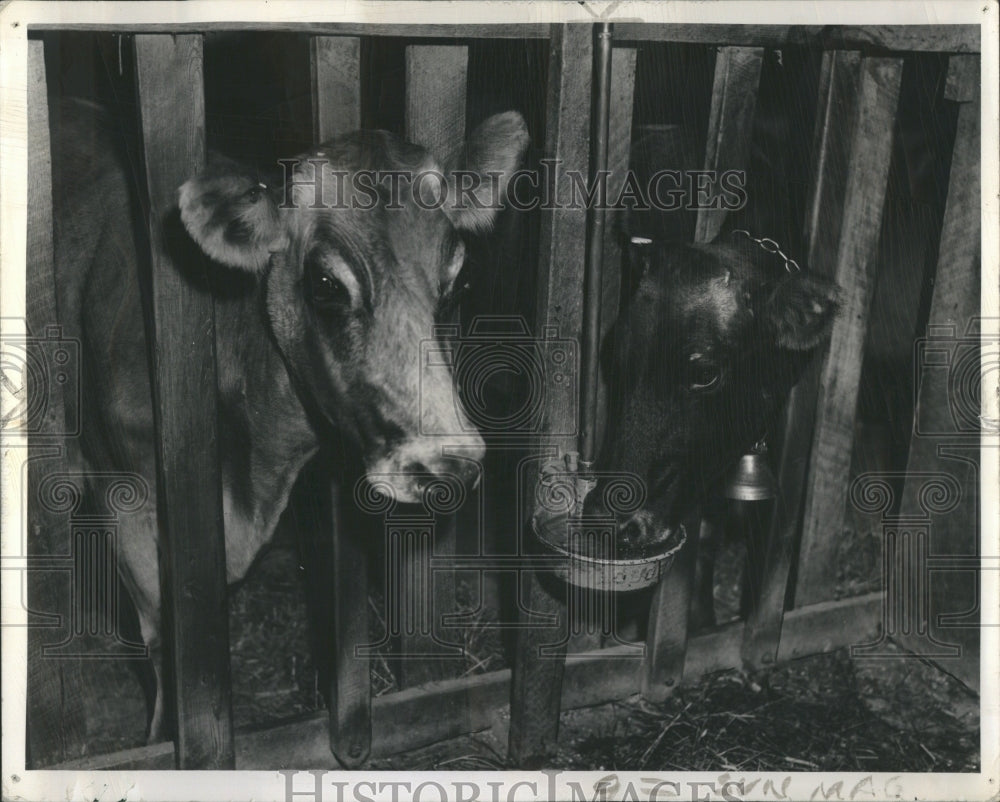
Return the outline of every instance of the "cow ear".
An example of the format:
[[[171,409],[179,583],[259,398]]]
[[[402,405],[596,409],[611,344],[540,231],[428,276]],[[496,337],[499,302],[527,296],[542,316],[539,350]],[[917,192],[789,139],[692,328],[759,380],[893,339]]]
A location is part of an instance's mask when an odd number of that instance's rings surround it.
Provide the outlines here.
[[[796,273],[786,277],[775,289],[766,302],[764,312],[766,320],[774,335],[777,345],[781,348],[797,351],[813,350],[829,337],[831,326],[839,308],[839,287],[830,281],[804,273]]]
[[[188,233],[208,256],[223,264],[254,273],[264,272],[268,264],[271,252],[285,247],[287,242],[278,214],[277,204],[268,187],[231,161],[215,159],[200,176],[188,180],[179,190],[178,199],[181,219]]]
[[[506,202],[508,185],[512,174],[519,168],[530,140],[524,120],[519,112],[511,111],[492,116],[479,125],[471,134],[448,176],[448,202],[444,207],[447,215],[458,229],[480,234],[490,232],[502,205]]]

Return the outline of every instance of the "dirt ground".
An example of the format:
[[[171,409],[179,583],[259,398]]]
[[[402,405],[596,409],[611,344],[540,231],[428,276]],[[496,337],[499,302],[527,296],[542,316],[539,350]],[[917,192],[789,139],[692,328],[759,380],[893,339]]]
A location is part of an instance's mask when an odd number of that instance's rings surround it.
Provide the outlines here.
[[[801,659],[754,678],[738,672],[724,672],[704,678],[700,683],[682,688],[664,705],[650,705],[637,696],[623,701],[562,713],[559,748],[550,765],[563,769],[623,771],[632,770],[849,771],[884,772],[971,772],[979,770],[979,707],[976,695],[936,668],[900,653],[899,660],[853,661],[842,651]],[[480,770],[505,768],[506,723],[498,720],[491,730],[371,763],[372,768],[420,770]]]

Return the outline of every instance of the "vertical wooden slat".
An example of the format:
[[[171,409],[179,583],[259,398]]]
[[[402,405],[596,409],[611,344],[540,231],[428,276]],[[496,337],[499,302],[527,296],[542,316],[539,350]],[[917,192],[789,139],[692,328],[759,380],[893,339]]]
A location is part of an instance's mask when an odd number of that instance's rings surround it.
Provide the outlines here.
[[[334,660],[330,682],[329,734],[331,751],[346,768],[355,768],[368,757],[371,747],[371,687],[368,657],[358,653],[358,647],[368,643],[368,585],[366,556],[359,537],[348,527],[358,527],[360,517],[352,506],[349,492],[344,496],[336,482],[331,482],[331,527],[333,535],[333,565],[335,580],[331,589],[333,594]]]
[[[172,262],[164,228],[165,219],[176,207],[176,188],[203,167],[205,152],[202,36],[198,35],[139,35],[135,37],[136,71],[148,193],[152,275],[154,415],[157,433],[158,500],[163,552],[164,596],[172,650],[177,713],[177,767],[197,769],[234,768],[228,639],[227,586],[217,416],[217,393],[213,298],[187,281]],[[207,260],[200,264],[184,264],[185,271],[205,273]]]
[[[952,331],[953,337],[942,337],[934,346],[940,352],[951,350],[954,357],[973,354],[997,335],[994,331],[969,331],[969,324],[980,315],[982,286],[980,268],[981,244],[981,201],[980,84],[978,56],[953,56],[950,60],[944,97],[960,104],[933,292],[928,320],[928,332]],[[976,469],[981,458],[979,432],[957,427],[951,403],[958,401],[975,410],[981,402],[978,382],[949,386],[952,376],[941,368],[921,372],[900,514],[921,514],[918,498],[927,474],[945,472],[957,478],[963,496],[953,511],[935,517],[930,551],[937,555],[977,556],[983,552],[979,544],[978,498],[981,470]],[[943,571],[923,586],[929,588],[930,599],[917,599],[930,612],[927,635],[939,641],[960,644],[961,654],[942,667],[976,690],[980,683],[980,626],[977,616],[981,602],[982,573]],[[902,645],[921,655],[927,642],[920,632],[912,632],[911,641],[902,636]],[[976,612],[961,619],[961,626],[942,627],[937,617],[970,610]],[[995,391],[983,384],[982,394]]]
[[[548,78],[545,158],[560,161],[551,171],[560,198],[566,198],[570,184],[567,174],[573,170],[586,177],[589,164],[589,149],[593,43],[591,27],[581,24],[555,25],[551,41]],[[583,315],[583,266],[585,255],[586,216],[584,209],[566,208],[569,204],[554,204],[555,208],[542,210],[538,288],[536,306],[536,335],[545,326],[553,328],[561,339],[580,340]],[[561,452],[575,450],[577,427],[577,399],[564,394],[546,393],[544,412],[548,444],[558,446]]]
[[[86,724],[80,659],[55,659],[44,656],[45,645],[61,643],[71,635],[71,606],[69,577],[36,572],[27,574],[28,609],[61,616],[61,627],[41,628],[39,619],[29,616],[28,643],[27,716],[26,754],[30,765],[39,766],[71,757],[68,746],[85,741]],[[28,175],[26,309],[27,332],[36,339],[28,342],[28,352],[43,364],[50,364],[49,355],[38,352],[38,346],[47,336],[46,328],[58,324],[53,245],[53,186],[47,91],[43,41],[28,41]],[[44,384],[25,386],[31,409],[42,393],[47,400],[28,437],[30,452],[28,475],[29,555],[71,553],[70,531],[66,517],[39,503],[39,485],[50,471],[66,467],[68,439],[64,437],[67,425],[63,388],[51,375]],[[70,386],[76,386],[76,363],[65,364],[61,370],[71,377]],[[24,370],[26,383],[42,377]]]
[[[700,534],[698,528],[700,515],[694,514],[685,524],[687,540],[667,575],[660,580],[655,589],[650,604],[650,614],[646,637],[646,647],[640,689],[644,699],[659,703],[672,694],[682,679],[689,635],[688,627]],[[699,523],[702,528],[715,525],[706,518]]]
[[[748,169],[750,144],[759,83],[763,59],[763,48],[727,47],[717,49],[704,167],[705,171],[720,172],[731,169]],[[697,242],[710,242],[719,234],[727,213],[725,209],[703,209],[698,210],[695,238]]]
[[[861,63],[861,79],[858,88],[859,109],[852,135],[851,156],[843,207],[840,238],[836,251],[820,254],[809,265],[811,270],[834,277],[842,291],[842,306],[832,328],[829,350],[821,371],[815,431],[810,458],[796,596],[796,604],[800,606],[832,599],[837,574],[830,569],[835,557],[843,521],[849,481],[855,416],[868,316],[892,147],[893,133],[902,69],[902,59],[864,58]]]
[[[621,192],[629,165],[637,52],[634,48],[613,47],[610,84],[611,98],[609,113],[607,197],[612,204]],[[618,316],[621,288],[622,246],[620,213],[612,209],[607,212],[603,251],[603,265],[601,325],[601,343]],[[601,365],[597,399],[596,429],[598,449],[604,440],[608,410],[608,385]],[[603,647],[603,637],[599,626],[587,631],[572,635],[569,647],[570,654]]]
[[[760,74],[764,56],[763,48],[721,47],[717,49],[705,151],[704,170],[747,169]],[[684,652],[688,634],[688,611],[691,607],[699,522],[696,515],[688,526],[688,542],[668,574],[661,579],[653,596],[646,642],[646,660],[643,668],[642,693],[650,701],[660,701],[670,694],[680,681],[684,668]],[[699,209],[694,238],[699,242],[711,242],[719,233],[726,215],[726,209]],[[709,521],[701,521],[700,526],[713,526]]]
[[[635,48],[615,47],[612,54],[611,101],[608,141],[608,198],[613,202],[621,192],[629,165],[637,52]],[[621,238],[618,234],[621,224],[616,212],[611,210],[607,222],[604,248],[603,293],[601,321],[602,341],[619,314],[622,250]],[[607,414],[608,392],[606,380],[602,378],[598,401],[598,443],[603,442]]]
[[[29,158],[28,193],[26,303],[27,324],[34,334],[44,334],[44,327],[57,324],[53,238],[52,161],[44,53],[44,43],[40,40],[30,40],[28,44],[28,150]],[[64,428],[62,392],[53,392],[45,417],[46,429]]]
[[[405,132],[407,140],[420,144],[434,154],[443,167],[458,152],[465,140],[468,50],[466,45],[415,45],[406,47],[405,56],[406,103]],[[409,654],[454,654],[444,643],[456,639],[442,628],[443,616],[455,610],[455,576],[453,571],[433,571],[431,581],[432,640],[417,633],[410,635],[406,627],[400,639],[400,649],[404,658]],[[430,660],[400,660],[400,684],[405,687],[441,678],[445,662],[443,658]],[[407,601],[419,590],[407,580],[421,575],[423,566],[428,564],[430,555],[420,548],[405,553],[398,598]],[[433,552],[438,555],[452,555],[456,552],[457,533],[455,515],[438,515],[432,545]]]
[[[831,345],[822,361],[815,362],[791,393],[785,418],[784,447],[779,463],[779,493],[770,527],[760,594],[751,604],[742,644],[744,661],[754,668],[776,660],[792,553],[808,493],[812,511],[818,491],[839,495],[838,528],[843,515],[853,428],[844,442],[840,424],[845,415],[853,423],[864,327],[891,154],[892,133],[903,62],[898,59],[862,58],[853,52],[830,52],[824,55],[814,149],[813,182],[806,220],[809,270],[835,279],[844,291],[844,306],[832,332]],[[817,547],[816,539],[804,540],[801,567],[816,559],[807,574],[822,587],[826,587],[832,561],[821,552],[806,556]],[[848,460],[840,475],[830,475],[830,464]],[[815,588],[808,588],[803,596],[815,598]]]
[[[414,45],[406,48],[405,59],[406,100],[405,126],[407,139],[422,145],[443,161],[455,153],[465,141],[468,47],[463,45]]]
[[[350,492],[342,493],[339,480],[330,480],[329,535],[331,539],[332,567],[309,572],[309,581],[317,584],[314,594],[330,611],[334,645],[329,688],[329,735],[331,751],[346,768],[355,768],[367,758],[371,748],[371,688],[368,657],[357,653],[356,647],[368,643],[368,581],[366,557],[357,533],[348,529],[361,523],[354,509]],[[357,37],[312,37],[310,48],[311,88],[315,142],[323,142],[358,129],[361,115],[360,41]]]
[[[641,691],[648,700],[660,701],[672,692],[681,679],[688,633],[688,624],[700,526],[714,526],[693,516],[687,525],[688,541],[669,573],[660,580],[652,600]],[[721,171],[729,169],[747,169],[754,114],[763,57],[763,48],[720,47],[717,51],[704,161],[705,171]],[[710,242],[717,236],[725,220],[726,210],[705,208],[698,211],[695,236],[697,242]]]
[[[512,674],[509,758],[515,766],[528,767],[542,765],[555,745],[558,730],[567,625],[564,593],[555,598],[542,584],[541,578],[528,571],[521,578],[525,586],[522,597],[533,613],[557,616],[558,625],[542,628],[524,626],[528,614],[522,609]],[[580,24],[553,26],[549,62],[545,157],[561,160],[554,177],[564,192],[568,186],[567,171],[588,175],[593,44],[591,26]],[[560,338],[580,340],[582,320],[582,297],[586,215],[583,209],[553,208],[542,212],[536,323],[536,335],[545,326],[554,327]],[[565,395],[549,393],[544,400],[545,444],[557,446],[560,454],[575,449],[577,408]],[[520,518],[527,521],[532,511],[524,509]],[[543,654],[542,647],[561,644]]]
[[[313,125],[315,140],[319,143],[356,130],[360,128],[361,112],[360,94],[361,78],[360,56],[361,40],[356,37],[314,36],[310,42],[310,58]]]

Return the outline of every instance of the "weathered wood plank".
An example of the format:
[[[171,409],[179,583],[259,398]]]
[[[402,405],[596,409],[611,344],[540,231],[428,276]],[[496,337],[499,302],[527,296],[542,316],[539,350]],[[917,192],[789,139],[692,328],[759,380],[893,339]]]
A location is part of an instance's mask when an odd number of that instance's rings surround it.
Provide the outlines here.
[[[855,160],[855,149],[865,141],[855,133],[863,131],[862,86],[875,80],[865,78],[859,53],[837,51],[824,54],[816,125],[811,194],[806,216],[807,266],[823,275],[834,276],[840,257],[842,239],[850,239],[853,231],[845,225],[848,185],[863,186],[864,175],[857,172],[862,163]],[[814,361],[792,392],[785,411],[783,444],[778,473],[780,489],[766,541],[767,545],[760,594],[750,604],[742,656],[750,666],[762,666],[774,662],[779,646],[791,562],[810,479],[807,471],[813,439],[822,362]]]
[[[353,508],[349,492],[346,498],[335,481],[330,486],[333,550],[333,614],[334,662],[330,688],[329,725],[329,741],[331,750],[347,769],[361,765],[370,752],[372,733],[369,658],[359,652],[358,648],[369,642],[368,613],[368,583],[366,554],[357,532],[360,517]]]
[[[360,38],[353,37],[315,36],[310,41],[311,95],[312,99],[313,128],[315,141],[319,143],[359,129],[361,125],[361,74]]]
[[[176,188],[203,167],[205,153],[202,36],[139,35],[135,39],[136,71],[149,203],[149,224],[152,258],[153,360],[154,407],[157,436],[158,497],[160,528],[164,548],[161,569],[165,577],[164,592],[167,632],[173,652],[179,768],[216,769],[233,767],[232,721],[228,642],[227,587],[217,420],[217,394],[213,299],[181,275],[172,259],[165,223],[176,208]],[[186,271],[204,274],[208,263],[184,265]]]
[[[980,58],[977,54],[949,57],[944,94],[945,99],[958,102],[965,102],[978,101],[981,87],[980,74]]]
[[[682,43],[774,48],[793,46],[914,52],[979,53],[981,45],[979,25],[955,25],[829,26],[810,25],[798,26],[727,24],[617,22],[616,41],[623,42],[662,41]],[[217,31],[261,31],[306,33],[315,35],[461,39],[490,38],[549,38],[552,27],[551,23],[442,24],[374,24],[350,22],[336,23],[262,20],[258,21],[141,23],[131,22],[72,22],[73,29],[137,33],[187,33]],[[28,30],[58,30],[67,28],[66,22],[32,23]]]
[[[420,144],[436,156],[443,167],[459,152],[465,140],[468,52],[467,45],[409,45],[405,52],[405,132],[407,140]],[[405,627],[400,637],[399,683],[403,687],[417,685],[440,677],[449,664],[456,665],[455,648],[446,645],[449,638],[443,626],[443,616],[454,611],[456,606],[456,579],[453,571],[433,571],[429,575],[430,588],[424,588],[417,578],[423,576],[433,551],[437,555],[450,555],[456,552],[457,530],[454,515],[437,515],[429,547],[404,550],[398,599],[404,604],[412,603],[411,595],[430,593],[431,637]],[[419,660],[407,658],[419,654],[443,656]],[[419,610],[425,600],[418,598],[413,609]]]
[[[28,610],[61,617],[60,626],[28,613],[27,733],[25,745],[28,764],[38,766],[67,758],[69,745],[85,741],[86,723],[80,659],[54,659],[45,656],[45,647],[65,641],[72,636],[70,581],[65,574],[54,576],[37,570],[26,572]],[[47,328],[58,324],[53,239],[53,185],[47,90],[43,41],[28,41],[27,99],[28,103],[28,187],[26,273],[26,332],[35,339],[27,341],[27,352],[43,365],[54,364],[46,346]],[[47,399],[37,416],[29,418],[29,458],[27,476],[28,553],[32,556],[72,553],[68,518],[39,503],[41,482],[51,470],[65,469],[68,460],[67,421],[63,385],[56,382],[54,374],[39,376],[25,369],[26,409],[35,410],[38,397]],[[76,386],[79,352],[74,350],[75,357],[62,367],[71,388]],[[37,386],[34,380],[48,378]]]
[[[704,164],[704,170],[746,169],[763,54],[760,48],[723,47],[717,51]],[[670,694],[680,681],[684,665],[684,653],[688,637],[688,613],[690,609],[699,535],[699,517],[695,516],[688,523],[688,541],[669,574],[662,579],[653,596],[647,641],[647,656],[642,688],[643,696],[652,701],[661,701]],[[697,242],[710,242],[719,234],[727,213],[725,209],[703,209],[698,212],[695,237]],[[713,526],[706,519],[700,526]]]
[[[138,33],[192,34],[218,31],[243,32],[299,33],[322,36],[392,37],[422,39],[544,39],[550,37],[551,23],[507,23],[431,24],[345,22],[326,22],[259,20],[255,21],[150,22],[127,22],[103,21],[98,23],[87,21],[31,23],[28,27],[29,31],[63,30]]]
[[[518,629],[511,689],[511,720],[508,757],[518,766],[543,764],[558,735],[560,692],[564,661],[557,648],[541,655],[542,647],[563,640],[568,624],[564,598],[554,598],[543,586],[542,577],[523,576],[531,611],[557,617],[559,627]],[[567,170],[587,176],[590,157],[590,118],[593,59],[593,41],[591,25],[562,25],[553,27],[547,87],[546,158],[560,160],[554,179],[565,192],[569,185]],[[583,276],[587,219],[583,209],[555,208],[542,211],[536,317],[536,336],[549,326],[560,338],[580,340],[583,316]],[[545,446],[557,448],[557,456],[576,449],[577,402],[563,394],[549,393],[544,400]],[[532,510],[522,510],[521,520],[529,520]],[[575,373],[568,379],[575,384],[579,374]]]
[[[485,674],[428,684],[380,697],[373,701],[374,736],[372,754],[377,757],[398,753],[456,736],[490,728],[506,709],[511,672],[506,669]],[[876,633],[883,599],[879,593],[788,611],[778,658],[783,661],[831,651],[871,639]],[[259,732],[239,733],[237,770],[272,770],[291,767],[336,768],[327,748],[325,716],[319,715]],[[567,710],[630,697],[639,691],[641,666],[630,647],[616,647],[595,651],[566,664],[562,704]],[[694,682],[708,673],[741,668],[740,649],[743,625],[736,621],[716,631],[690,639],[684,673],[685,681]],[[172,745],[168,743],[81,760],[71,761],[52,767],[59,770],[170,769]],[[446,711],[467,706],[473,712],[465,730]]]
[[[611,99],[608,142],[608,198],[613,201],[621,192],[630,163],[631,144],[637,52],[635,48],[615,47],[612,54]],[[620,212],[613,209],[608,212],[604,250],[603,293],[601,324],[602,337],[606,335],[617,317],[619,310],[623,251],[621,237],[617,235],[621,229]],[[599,408],[598,417],[599,431],[606,417],[607,389],[602,381],[602,392],[598,400]]]
[[[933,345],[939,350],[952,349],[953,364],[982,355],[979,343],[959,340],[965,335],[981,337],[984,346],[991,334],[969,331],[969,324],[981,314],[981,147],[979,85],[979,67],[961,64],[961,80],[954,83],[954,98],[969,98],[960,104],[936,274],[928,321],[928,332],[953,332]],[[927,473],[944,472],[957,479],[962,495],[954,510],[934,517],[930,550],[934,555],[965,556],[991,552],[979,546],[979,519],[980,450],[979,431],[956,421],[952,403],[964,403],[970,420],[980,413],[979,383],[952,385],[948,370],[923,370],[914,413],[914,425],[900,510],[901,514],[921,514],[919,496]],[[927,635],[940,642],[960,644],[960,657],[940,661],[941,667],[978,691],[980,684],[980,642],[979,611],[983,573],[943,571],[927,585],[930,598],[923,601],[929,614]],[[900,640],[917,654],[926,653],[927,642],[917,631]],[[962,626],[945,626],[938,616],[960,617]],[[984,383],[981,392],[984,396],[989,390]]]
[[[681,681],[685,667],[689,632],[688,627],[700,534],[697,528],[699,522],[697,513],[686,522],[687,540],[670,571],[660,580],[652,596],[646,640],[646,652],[641,683],[641,693],[648,701],[659,702],[671,695]],[[700,526],[713,526],[709,520],[703,520]]]
[[[858,87],[858,115],[853,125],[849,170],[841,214],[841,234],[836,251],[817,255],[818,261],[810,261],[810,270],[834,277],[842,291],[840,312],[832,328],[828,353],[821,369],[816,422],[808,470],[810,479],[805,503],[796,597],[797,604],[810,604],[832,598],[837,574],[832,570],[844,517],[849,482],[855,416],[871,293],[874,285],[876,257],[892,150],[893,133],[903,64],[901,60],[866,58],[861,61],[861,81]]]
[[[616,24],[616,36],[619,41],[663,41],[683,43],[773,48],[787,46],[820,47],[826,49],[849,49],[894,52],[941,52],[978,53],[980,49],[980,30],[978,25],[966,25],[802,26],[718,24],[639,23],[624,22]]]
[[[719,172],[732,169],[748,170],[753,123],[764,52],[762,48],[722,47],[717,50],[704,165],[704,170]],[[697,214],[695,241],[704,243],[711,242],[719,234],[728,212],[724,208],[714,209],[700,209]]]
[[[465,141],[468,47],[464,45],[414,45],[406,48],[405,58],[406,74],[406,100],[405,123],[407,139],[422,145],[443,161],[457,152]]]
[[[568,173],[574,171],[581,176],[587,176],[590,156],[590,119],[593,45],[591,27],[587,25],[562,25],[554,28],[550,52],[548,84],[545,158],[560,161],[553,171],[553,180],[562,197],[567,197],[571,183]],[[583,209],[563,208],[569,204],[555,204],[556,208],[542,210],[536,317],[536,336],[543,327],[552,327],[560,338],[580,341],[583,317],[583,269],[585,256],[586,216]],[[546,443],[559,446],[562,452],[576,450],[578,396],[548,393],[545,400]]]
[[[521,594],[519,600],[519,617],[522,628],[518,630],[516,650],[509,686],[510,721],[508,737],[508,759],[514,767],[529,769],[544,766],[555,748],[558,736],[569,627],[566,588],[551,576],[546,577],[533,572],[524,572],[521,578]],[[528,628],[528,612],[535,615],[554,617],[555,624],[543,627],[536,624]]]
[[[342,493],[339,479],[329,479],[329,505],[323,505],[329,527],[331,564],[326,569],[307,573],[308,580],[314,584],[313,593],[316,602],[327,608],[331,620],[333,644],[329,691],[329,741],[331,750],[345,767],[353,768],[367,758],[371,743],[371,689],[368,657],[356,653],[356,647],[368,643],[368,580],[365,554],[356,532],[351,531],[359,525],[350,492]],[[360,40],[353,37],[332,37],[316,36],[310,41],[310,71],[314,138],[318,143],[358,129],[361,117]]]
[[[608,163],[607,197],[613,202],[621,192],[629,166],[637,52],[635,48],[614,47],[612,55],[611,88],[608,140]],[[607,213],[604,239],[601,326],[601,343],[618,316],[621,291],[621,277],[623,253],[621,231],[621,212],[611,209]],[[596,441],[599,446],[604,442],[608,412],[608,387],[602,364],[598,388],[596,422]],[[573,652],[585,644],[593,649],[601,647],[601,633],[597,631],[591,636],[573,638]]]

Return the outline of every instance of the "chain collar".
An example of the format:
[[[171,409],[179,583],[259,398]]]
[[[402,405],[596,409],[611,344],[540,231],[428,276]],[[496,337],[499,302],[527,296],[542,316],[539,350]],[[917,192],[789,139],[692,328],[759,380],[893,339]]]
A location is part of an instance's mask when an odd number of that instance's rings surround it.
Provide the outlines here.
[[[754,237],[749,231],[742,229],[735,229],[730,233],[743,235],[760,246],[766,252],[778,255],[783,261],[786,272],[800,272],[801,269],[798,263],[783,252],[777,242],[769,238],[762,238]]]

